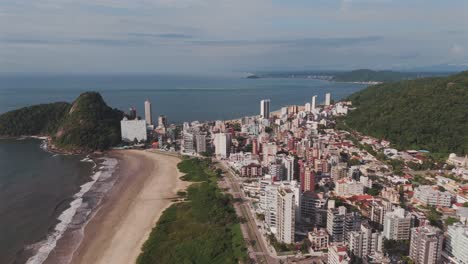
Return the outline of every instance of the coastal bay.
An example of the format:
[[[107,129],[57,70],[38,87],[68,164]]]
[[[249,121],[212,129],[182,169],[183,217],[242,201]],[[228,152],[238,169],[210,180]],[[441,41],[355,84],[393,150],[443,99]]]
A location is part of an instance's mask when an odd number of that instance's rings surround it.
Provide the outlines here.
[[[182,175],[177,168],[178,158],[171,156],[143,151],[129,150],[125,151],[110,151],[109,156],[119,159],[119,164],[116,171],[117,181],[112,189],[103,199],[101,204],[94,216],[85,226],[82,241],[77,249],[73,250],[73,240],[59,241],[55,256],[51,256],[45,263],[60,263],[71,258],[71,263],[133,263],[141,252],[141,247],[148,237],[150,232],[162,213],[171,203],[176,196],[176,192],[183,189],[189,184],[179,179]]]

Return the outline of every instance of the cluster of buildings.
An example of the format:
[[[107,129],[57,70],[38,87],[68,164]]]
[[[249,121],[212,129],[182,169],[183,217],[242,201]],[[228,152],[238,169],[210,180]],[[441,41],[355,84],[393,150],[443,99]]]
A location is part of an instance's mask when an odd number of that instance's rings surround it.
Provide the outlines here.
[[[169,125],[166,115],[158,115],[157,125],[154,124],[151,103],[148,99],[144,103],[144,119],[137,115],[136,108],[132,107],[129,110],[124,116],[123,120],[121,120],[121,135],[122,141],[126,143],[143,144],[151,143],[151,147],[156,148],[176,151],[176,140],[178,137],[178,129],[176,125]]]
[[[432,207],[442,214],[441,223],[448,215],[456,216],[457,196],[466,197],[459,189],[449,191],[436,184],[432,185],[413,184],[411,175],[394,173],[391,166],[376,157],[375,152],[381,153],[389,159],[399,159],[405,162],[419,162],[421,153],[409,151],[402,152],[390,148],[390,142],[335,129],[337,117],[346,115],[352,108],[351,103],[344,101],[333,103],[331,94],[327,93],[323,104],[318,105],[316,95],[303,106],[296,105],[283,107],[277,111],[270,111],[270,99],[260,100],[260,114],[235,120],[184,125],[182,133],[182,152],[196,155],[202,152],[210,152],[229,167],[238,177],[256,215],[262,215],[260,222],[261,229],[266,239],[273,236],[277,242],[289,245],[298,245],[306,239],[310,242],[309,254],[315,255],[326,254],[329,263],[350,263],[356,260],[360,263],[390,263],[394,260],[385,247],[386,240],[409,245],[407,254],[416,263],[439,263],[443,261],[458,263],[468,263],[465,255],[468,249],[461,249],[468,233],[466,222],[448,226],[432,225],[428,213]],[[458,232],[447,232],[456,227]]]
[[[407,255],[416,263],[468,263],[468,190],[468,186],[447,177],[438,176],[433,184],[415,182],[409,170],[396,174],[389,163],[382,160],[382,156],[389,160],[397,159],[403,162],[423,162],[425,155],[417,151],[400,151],[390,148],[390,142],[337,129],[337,117],[343,116],[353,109],[351,102],[342,101],[334,103],[330,93],[326,93],[324,103],[319,105],[315,95],[304,105],[295,105],[283,107],[277,111],[270,111],[270,99],[260,100],[260,114],[230,121],[198,122],[185,123],[180,127],[168,126],[164,116],[155,129],[151,121],[151,104],[145,101],[145,120],[139,120],[132,111],[122,122],[122,138],[126,141],[146,141],[145,135],[152,134],[158,148],[168,150],[167,145],[185,155],[200,156],[214,156],[230,168],[236,175],[255,215],[263,216],[256,220],[265,239],[274,237],[274,244],[299,245],[306,239],[310,246],[308,255],[325,257],[328,263],[338,264],[353,263],[391,263],[398,261],[386,245],[407,245]],[[465,181],[464,174],[468,169],[468,159],[451,155],[447,163],[454,167],[452,171]],[[444,224],[447,219],[456,219],[449,224]],[[440,218],[434,220],[434,213]]]

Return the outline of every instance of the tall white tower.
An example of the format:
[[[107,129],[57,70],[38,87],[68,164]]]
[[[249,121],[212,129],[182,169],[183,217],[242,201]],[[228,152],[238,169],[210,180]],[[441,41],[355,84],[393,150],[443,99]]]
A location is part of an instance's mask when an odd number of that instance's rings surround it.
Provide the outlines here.
[[[311,111],[313,112],[316,108],[316,103],[317,95],[313,95],[315,96],[312,96]]]
[[[260,114],[262,118],[268,119],[270,116],[270,99],[264,99],[266,100],[261,100],[260,105]]]
[[[152,125],[152,113],[151,104],[149,100],[147,99],[144,104],[145,108],[145,118],[146,122],[148,125]]]
[[[326,93],[325,96],[325,106],[329,106],[331,103],[331,95],[330,93]]]

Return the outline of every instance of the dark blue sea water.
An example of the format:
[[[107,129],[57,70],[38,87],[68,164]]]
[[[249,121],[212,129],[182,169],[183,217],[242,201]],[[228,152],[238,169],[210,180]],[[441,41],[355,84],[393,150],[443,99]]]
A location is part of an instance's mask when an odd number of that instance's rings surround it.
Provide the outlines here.
[[[97,91],[101,93],[108,104],[113,107],[126,111],[132,106],[136,107],[139,115],[143,116],[143,101],[148,98],[152,102],[153,116],[165,114],[171,122],[179,123],[184,121],[203,120],[229,119],[259,113],[259,100],[267,98],[271,99],[271,109],[277,110],[282,106],[290,104],[304,104],[310,101],[312,95],[318,95],[318,101],[323,102],[325,92],[331,92],[333,99],[341,99],[361,89],[366,85],[347,83],[340,83],[309,79],[248,79],[228,77],[193,77],[142,75],[96,76],[65,76],[14,76],[10,77],[0,76],[0,113],[35,104],[59,101],[72,101],[81,93],[87,91]]]
[[[146,98],[152,102],[154,121],[159,114],[165,114],[170,122],[179,123],[183,121],[229,119],[259,113],[259,100],[267,98],[271,99],[271,109],[276,109],[289,104],[303,104],[310,101],[312,95],[318,95],[319,102],[323,101],[325,92],[331,92],[333,100],[343,98],[365,87],[360,84],[339,83],[308,79],[250,79],[214,77],[151,76],[147,75],[120,76],[95,76],[63,75],[61,76],[0,76],[0,113],[36,104],[63,101],[71,102],[81,93],[87,91],[97,91],[101,93],[108,105],[125,111],[134,106],[142,117],[143,103]],[[68,205],[81,184],[88,179],[91,173],[90,163],[80,161],[81,157],[56,156],[41,149],[39,140],[0,140],[0,263],[11,263],[24,247],[45,238],[56,225],[55,219]]]

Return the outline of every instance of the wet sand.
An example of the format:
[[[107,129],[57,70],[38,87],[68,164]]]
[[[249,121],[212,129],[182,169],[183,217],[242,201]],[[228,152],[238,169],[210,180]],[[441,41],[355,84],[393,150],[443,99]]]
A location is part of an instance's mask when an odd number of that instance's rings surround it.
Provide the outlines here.
[[[185,189],[190,184],[179,179],[182,175],[177,168],[180,159],[176,157],[137,150],[126,150],[124,151],[112,151],[109,155],[119,159],[119,164],[116,172],[118,178],[113,188],[104,198],[99,208],[84,229],[83,238],[77,250],[68,253],[73,264],[105,263],[120,264],[127,264],[134,263],[141,251],[142,247],[163,211],[173,203],[172,201],[176,196],[177,191]],[[46,263],[61,263],[64,259],[51,257]],[[59,245],[66,250],[67,246],[65,240],[65,244]]]

